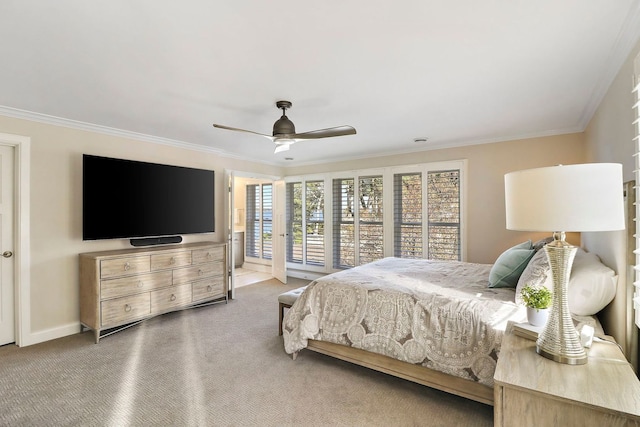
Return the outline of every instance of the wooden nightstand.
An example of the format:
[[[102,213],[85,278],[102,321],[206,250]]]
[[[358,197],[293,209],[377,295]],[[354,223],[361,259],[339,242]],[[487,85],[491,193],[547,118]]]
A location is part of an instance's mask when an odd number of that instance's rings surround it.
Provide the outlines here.
[[[495,384],[494,426],[640,426],[640,382],[616,344],[595,342],[587,351],[588,363],[584,365],[569,365],[557,363],[538,355],[535,350],[535,341],[530,340],[514,335],[509,324],[502,345],[494,377]]]

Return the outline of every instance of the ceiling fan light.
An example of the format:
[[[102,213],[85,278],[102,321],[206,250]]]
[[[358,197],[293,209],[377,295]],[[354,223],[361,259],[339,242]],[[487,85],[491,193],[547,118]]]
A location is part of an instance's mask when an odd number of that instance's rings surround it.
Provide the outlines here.
[[[287,116],[283,114],[282,117],[275,122],[273,128],[273,136],[285,134],[295,134],[295,127],[292,121],[289,120]]]
[[[289,150],[290,146],[289,144],[277,144],[275,149],[274,154],[277,153]]]

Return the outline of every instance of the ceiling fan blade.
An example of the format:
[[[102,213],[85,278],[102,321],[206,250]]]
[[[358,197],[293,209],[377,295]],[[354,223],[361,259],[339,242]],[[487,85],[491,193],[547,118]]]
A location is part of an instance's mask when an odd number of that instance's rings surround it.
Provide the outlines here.
[[[217,124],[213,124],[214,127],[227,130],[249,133],[262,136],[274,141],[275,139],[273,136],[256,132],[242,129],[236,128],[231,127]]]
[[[346,126],[341,126],[330,128],[312,131],[290,135],[291,139],[301,140],[312,139],[316,139],[349,135],[357,134],[354,127],[344,125]]]

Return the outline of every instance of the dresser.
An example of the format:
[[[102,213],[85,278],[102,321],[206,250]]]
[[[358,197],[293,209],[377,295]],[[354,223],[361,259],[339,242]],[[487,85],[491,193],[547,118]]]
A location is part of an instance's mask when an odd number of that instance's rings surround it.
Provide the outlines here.
[[[207,304],[227,302],[227,244],[208,242],[199,242],[179,245],[107,251],[80,254],[80,317],[81,325],[94,331],[96,344],[102,338],[148,318],[169,312]]]
[[[615,342],[593,342],[592,347],[587,349],[588,361],[586,365],[574,365],[560,364],[536,354],[534,341],[514,335],[509,324],[502,344],[494,377],[494,426],[640,426],[640,382]]]

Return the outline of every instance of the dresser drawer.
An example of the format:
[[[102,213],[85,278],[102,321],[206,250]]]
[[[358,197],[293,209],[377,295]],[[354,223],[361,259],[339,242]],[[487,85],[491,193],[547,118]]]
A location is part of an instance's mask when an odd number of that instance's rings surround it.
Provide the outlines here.
[[[219,275],[223,275],[224,271],[223,263],[219,262],[214,262],[210,263],[202,264],[196,266],[173,270],[173,281],[174,285],[187,283],[192,281],[214,276]]]
[[[168,311],[177,307],[183,306],[191,303],[192,300],[191,287],[188,283],[180,286],[174,286],[167,288],[154,291],[151,292],[151,313],[154,314]]]
[[[150,313],[150,292],[103,301],[101,303],[101,327],[115,326],[141,319],[147,317]]]
[[[210,279],[198,281],[192,284],[193,292],[193,302],[196,302],[223,297],[225,296],[226,289],[224,281],[224,277],[216,277]]]
[[[191,252],[187,251],[180,252],[163,254],[151,255],[151,271],[175,268],[179,267],[188,266],[192,264],[192,259]]]
[[[224,246],[215,247],[204,249],[198,249],[192,251],[192,260],[193,264],[200,264],[209,262],[214,261],[222,261],[225,255]]]
[[[109,259],[100,261],[100,278],[110,278],[136,274],[150,272],[150,256],[142,256],[140,257],[133,257]]]
[[[100,282],[101,292],[101,299],[108,299],[138,293],[172,285],[172,271],[164,271],[160,272],[143,274],[114,279],[103,280]]]

